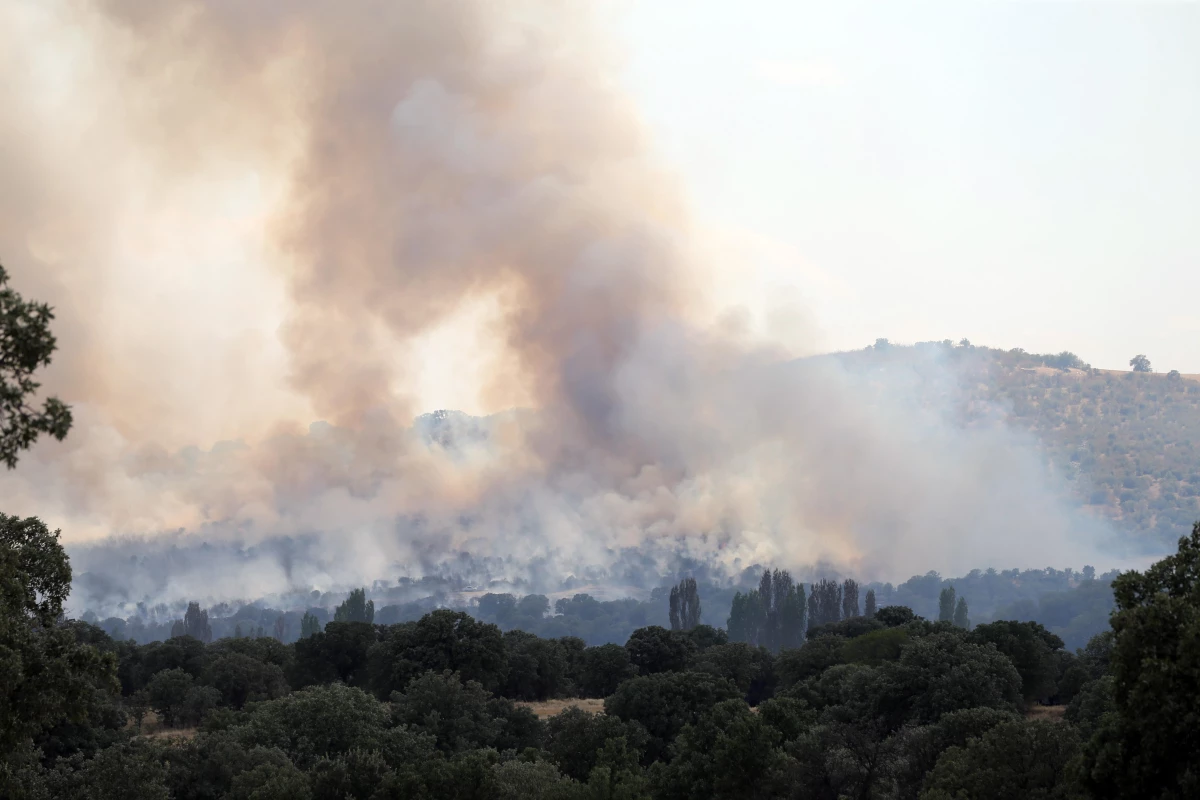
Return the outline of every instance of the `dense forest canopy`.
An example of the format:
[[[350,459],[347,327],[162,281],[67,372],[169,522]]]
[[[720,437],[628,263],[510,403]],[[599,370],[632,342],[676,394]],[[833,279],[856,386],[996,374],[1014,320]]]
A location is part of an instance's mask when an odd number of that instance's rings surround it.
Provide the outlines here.
[[[798,585],[784,572],[764,572],[757,587],[738,599],[726,629],[700,623],[686,608],[702,603],[697,582],[686,579],[661,599],[673,626],[637,628],[624,644],[589,645],[576,636],[547,637],[498,626],[446,608],[407,622],[379,623],[364,592],[350,593],[323,627],[305,620],[304,637],[289,645],[260,629],[214,640],[207,614],[194,605],[169,640],[139,644],[61,615],[72,571],[57,536],[38,519],[3,516],[0,527],[0,796],[16,798],[577,798],[822,798],[1189,797],[1200,787],[1200,735],[1192,722],[1200,707],[1200,522],[1178,544],[1178,552],[1144,571],[1118,575],[1111,627],[1074,651],[1040,623],[1007,620],[971,625],[954,590],[940,590],[938,622],[902,606],[858,604],[859,588],[853,580],[819,582],[801,605]],[[545,599],[491,597],[490,612],[531,620],[546,618]],[[594,712],[551,700],[602,697]]]

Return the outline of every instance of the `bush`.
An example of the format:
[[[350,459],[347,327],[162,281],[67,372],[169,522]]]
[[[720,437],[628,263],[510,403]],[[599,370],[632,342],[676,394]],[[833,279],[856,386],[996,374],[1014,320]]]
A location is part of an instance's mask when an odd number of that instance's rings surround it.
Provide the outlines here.
[[[622,684],[605,702],[605,712],[625,721],[639,722],[651,736],[646,753],[650,759],[664,758],[669,743],[686,725],[695,723],[706,709],[723,700],[741,698],[737,687],[727,680],[699,672],[674,672],[653,674],[632,679]]]

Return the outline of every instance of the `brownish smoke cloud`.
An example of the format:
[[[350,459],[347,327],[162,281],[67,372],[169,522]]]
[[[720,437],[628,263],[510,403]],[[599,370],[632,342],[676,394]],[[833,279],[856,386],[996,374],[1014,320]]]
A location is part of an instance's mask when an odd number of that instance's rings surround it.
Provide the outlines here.
[[[396,529],[398,516],[427,519],[446,551],[464,547],[578,563],[604,563],[616,547],[666,540],[695,555],[744,565],[760,559],[807,565],[824,559],[871,573],[965,564],[1020,552],[1001,532],[1020,527],[1048,558],[1066,557],[1073,519],[1042,486],[1036,460],[996,430],[968,435],[875,399],[833,367],[779,368],[778,354],[713,323],[702,249],[673,181],[654,163],[636,114],[615,87],[613,62],[583,4],[557,1],[423,0],[360,3],[115,1],[5,9],[0,48],[8,105],[0,114],[0,252],[21,291],[57,305],[62,350],[46,384],[77,406],[79,426],[65,444],[42,444],[1,484],[15,509],[61,521],[69,538],[176,530],[253,537],[302,532],[329,534],[334,577],[357,580],[410,557],[416,544]],[[415,413],[413,343],[480,298],[500,308],[487,330],[490,369],[472,378],[488,408],[534,405],[537,414],[493,420],[490,445],[463,455],[418,444],[406,428]],[[332,424],[304,430],[308,418]]]

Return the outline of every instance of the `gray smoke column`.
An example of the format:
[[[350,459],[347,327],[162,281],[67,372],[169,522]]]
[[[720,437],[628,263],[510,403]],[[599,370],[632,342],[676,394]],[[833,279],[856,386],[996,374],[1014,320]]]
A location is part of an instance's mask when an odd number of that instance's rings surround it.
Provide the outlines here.
[[[142,2],[11,7],[0,13],[3,68],[13,102],[0,113],[0,252],[20,289],[58,307],[62,352],[47,384],[77,406],[79,425],[65,444],[43,444],[0,484],[12,512],[39,514],[62,526],[68,541],[163,534],[257,541],[280,535],[316,536],[305,570],[277,562],[212,583],[193,575],[174,590],[248,597],[314,581],[328,585],[372,579],[396,564],[418,568],[440,552],[494,553],[563,570],[610,562],[619,548],[671,549],[726,565],[832,563],[866,577],[991,564],[1080,562],[1077,535],[1091,530],[1058,499],[1035,453],[996,425],[968,430],[823,360],[793,365],[718,314],[705,247],[670,176],[654,163],[636,115],[611,80],[614,61],[584,3],[523,0],[413,0],[409,2]],[[473,379],[488,408],[529,405],[535,412],[493,418],[485,447],[429,447],[412,434],[411,345],[473,302],[490,303],[487,368]]]

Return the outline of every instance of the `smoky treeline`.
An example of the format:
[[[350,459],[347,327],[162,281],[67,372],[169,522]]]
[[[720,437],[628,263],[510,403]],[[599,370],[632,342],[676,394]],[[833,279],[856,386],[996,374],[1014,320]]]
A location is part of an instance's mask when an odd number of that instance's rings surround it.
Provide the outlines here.
[[[1058,360],[977,346],[934,342],[911,347],[889,344],[774,369],[837,369],[863,402],[899,414],[898,425],[917,424],[927,430],[959,429],[966,436],[990,436],[1005,428],[1030,434],[1029,441],[1008,440],[1006,446],[1029,447],[1055,474],[1045,478],[1063,505],[1090,523],[1077,529],[1066,555],[1107,563],[1155,550],[1200,509],[1200,473],[1195,473],[1195,431],[1200,431],[1200,384],[1139,372],[1116,376],[1089,368],[1046,366]],[[418,512],[399,515],[363,532],[341,534],[317,529],[257,539],[215,523],[200,530],[167,532],[151,536],[119,536],[69,546],[78,568],[71,606],[106,616],[130,617],[139,603],[149,607],[198,599],[208,605],[262,600],[291,607],[316,586],[351,588],[402,574],[479,586],[503,586],[515,593],[557,594],[578,585],[603,586],[602,597],[644,595],[673,575],[691,573],[715,583],[745,584],[740,575],[760,563],[777,563],[810,577],[830,572],[878,582],[883,558],[871,537],[857,541],[853,556],[832,555],[803,569],[803,558],[757,558],[709,546],[721,536],[705,537],[701,548],[688,536],[654,537],[646,527],[628,543],[596,548],[586,554],[558,549],[531,553],[519,542],[509,550],[490,536],[496,518],[480,507],[458,517],[454,536],[433,516]],[[1025,540],[1030,530],[1021,519],[997,508],[999,527],[967,521],[952,535],[922,533],[899,561],[923,572],[940,566],[948,553],[971,564],[1070,563],[1054,542]],[[512,416],[481,417],[446,411],[419,416],[408,430],[416,445],[458,464],[469,464],[500,445]],[[539,516],[523,513],[523,531],[535,540],[543,531]],[[895,519],[881,518],[870,523],[878,535],[897,531]],[[315,441],[335,435],[329,426],[315,426],[307,436]],[[841,542],[841,533],[813,532],[815,538]],[[992,548],[1016,542],[1020,545],[991,558]],[[572,510],[568,538],[577,532],[578,514]],[[796,539],[789,527],[779,529],[776,539]],[[850,493],[869,503],[868,487]],[[962,498],[943,498],[936,502],[956,506]],[[1110,516],[1111,526],[1089,527]]]
[[[342,616],[379,624],[410,622],[438,609],[453,609],[508,630],[518,629],[549,637],[575,636],[592,645],[624,642],[635,629],[653,624],[680,631],[703,624],[727,629],[730,639],[775,651],[799,645],[813,629],[855,617],[870,617],[883,606],[903,606],[926,618],[950,621],[962,627],[998,619],[1037,620],[1075,649],[1105,627],[1114,602],[1110,586],[1117,572],[1098,575],[1091,566],[1080,571],[1047,569],[1036,570],[976,571],[954,579],[932,573],[914,577],[898,585],[827,578],[804,583],[779,570],[748,570],[737,582],[690,577],[675,585],[664,575],[656,579],[661,584],[639,598],[606,596],[604,586],[568,585],[550,594],[521,592],[471,584],[460,576],[384,581],[346,593],[312,591],[292,596],[286,606],[262,600],[240,604],[222,603],[203,609],[195,601],[184,606],[141,606],[125,616],[103,616],[89,610],[80,616],[118,640],[161,641],[184,632],[201,639],[266,635],[288,644]]]
[[[1200,522],[1172,555],[1143,572],[1123,572],[1110,585],[1116,602],[1110,626],[1073,651],[1042,623],[1011,620],[959,625],[960,594],[948,585],[937,592],[938,621],[899,605],[874,606],[871,588],[860,610],[857,581],[821,579],[804,591],[818,612],[802,638],[787,642],[803,588],[782,571],[764,571],[742,602],[779,648],[731,640],[730,631],[697,621],[703,586],[688,576],[658,597],[673,626],[643,625],[620,643],[590,645],[577,636],[547,636],[483,621],[460,611],[437,609],[409,622],[381,623],[365,589],[349,593],[323,627],[306,614],[303,636],[290,645],[264,633],[212,639],[211,619],[193,604],[175,636],[161,642],[116,641],[90,622],[66,619],[61,611],[71,574],[68,558],[43,522],[0,515],[0,631],[6,645],[0,656],[12,679],[4,697],[23,713],[0,715],[0,793],[7,797],[257,797],[512,800],[531,796],[575,800],[614,796],[642,800],[879,796],[928,800],[945,797],[1183,798],[1198,766],[1192,685],[1200,665],[1193,654],[1200,603]],[[546,613],[546,598],[487,595],[494,611],[534,619]],[[39,660],[50,668],[35,676],[10,667]]]

